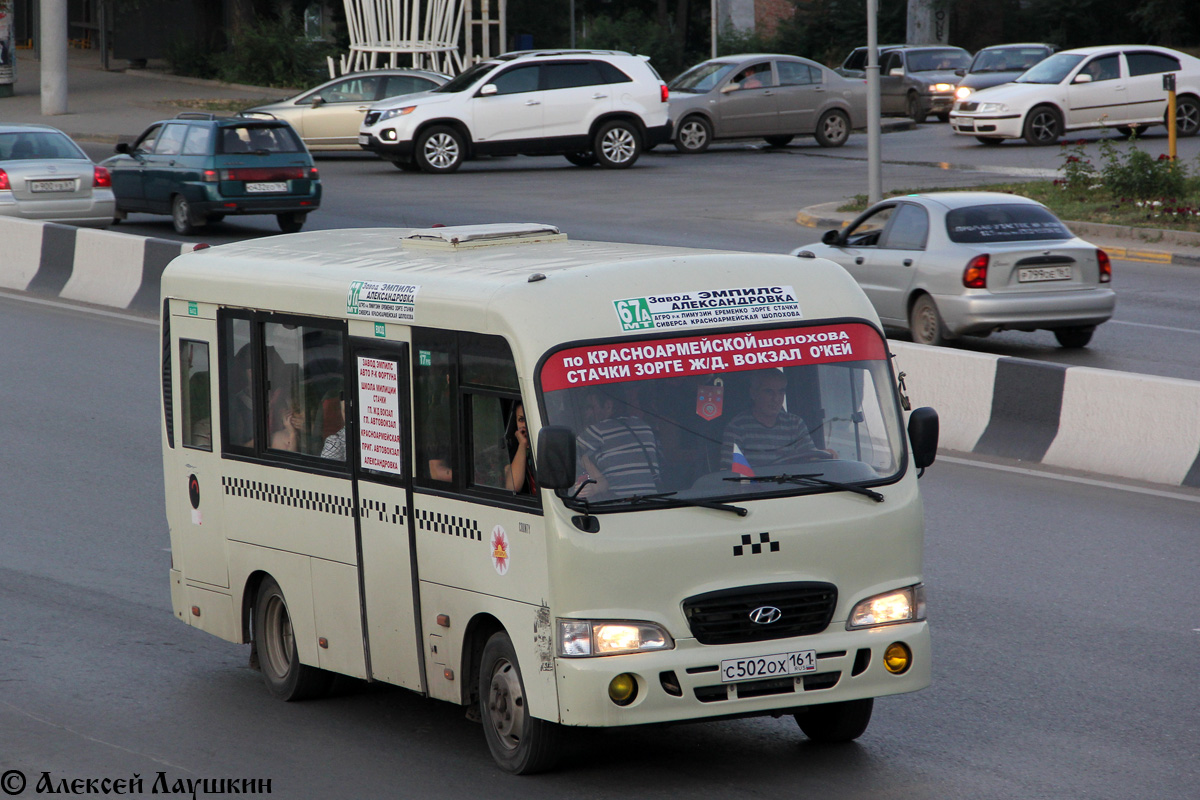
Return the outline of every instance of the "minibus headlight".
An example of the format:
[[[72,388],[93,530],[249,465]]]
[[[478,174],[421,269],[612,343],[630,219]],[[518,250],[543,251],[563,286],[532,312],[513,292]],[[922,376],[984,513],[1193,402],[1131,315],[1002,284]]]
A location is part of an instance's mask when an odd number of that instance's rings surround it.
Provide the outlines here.
[[[926,616],[925,597],[925,588],[922,583],[868,598],[855,605],[845,626],[849,630],[923,620]]]
[[[672,649],[675,643],[668,633],[658,625],[646,622],[558,619],[558,654],[563,657],[590,657]]]

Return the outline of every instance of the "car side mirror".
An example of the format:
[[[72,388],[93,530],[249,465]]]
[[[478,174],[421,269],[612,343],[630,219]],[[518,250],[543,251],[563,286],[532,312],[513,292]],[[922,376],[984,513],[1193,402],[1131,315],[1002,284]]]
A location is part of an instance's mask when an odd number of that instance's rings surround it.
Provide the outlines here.
[[[829,230],[824,233],[821,240],[823,244],[835,246],[840,246],[842,243],[841,232],[837,230]]]
[[[129,143],[125,142],[119,142],[114,149],[115,153],[119,154],[123,154],[130,155],[132,152]]]
[[[736,83],[729,83],[724,86],[720,89],[720,93],[725,94],[738,90],[740,88],[740,84]]]
[[[487,84],[480,89],[478,95],[481,96],[488,96],[497,95],[498,89],[495,84]]]
[[[537,482],[546,489],[556,490],[570,489],[576,482],[576,438],[572,429],[564,426],[546,426],[541,429],[537,437]]]
[[[928,407],[922,407],[912,411],[908,423],[908,431],[913,453],[914,464],[918,469],[923,470],[935,461],[939,436],[939,418],[935,409]]]
[[[320,95],[317,95],[312,98],[311,103],[311,108],[317,108],[326,103]]]
[[[958,68],[953,71],[956,76],[963,77],[967,74],[967,70],[964,68]]]
[[[903,68],[894,68],[889,71],[888,75],[896,77],[903,77],[904,73]]]
[[[1072,82],[1078,84],[1089,83],[1093,81],[1092,75],[1085,73],[1080,74],[1076,75]]]

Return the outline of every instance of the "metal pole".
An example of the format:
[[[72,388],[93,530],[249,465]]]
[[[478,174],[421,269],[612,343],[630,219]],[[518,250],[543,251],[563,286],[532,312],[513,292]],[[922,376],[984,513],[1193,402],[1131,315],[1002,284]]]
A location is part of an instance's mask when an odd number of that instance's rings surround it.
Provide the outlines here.
[[[575,10],[575,0],[570,0],[569,7],[569,15],[570,35],[569,42],[571,50],[576,49],[576,33]]]
[[[1168,139],[1168,157],[1174,161],[1177,157],[1177,121],[1176,74],[1172,73],[1163,74],[1164,87],[1167,91],[1167,117]]]
[[[711,0],[710,16],[711,16],[710,26],[711,46],[711,57],[716,58],[718,54],[718,32],[719,28],[718,21],[718,0]]]
[[[40,5],[41,11],[41,114],[47,116],[66,114],[68,97],[67,76],[68,17],[67,0],[43,0]]]
[[[878,56],[877,23],[878,0],[867,0],[867,64],[865,72],[867,88],[868,176],[868,203],[873,204],[879,202],[882,198],[881,131],[880,104],[880,82]]]

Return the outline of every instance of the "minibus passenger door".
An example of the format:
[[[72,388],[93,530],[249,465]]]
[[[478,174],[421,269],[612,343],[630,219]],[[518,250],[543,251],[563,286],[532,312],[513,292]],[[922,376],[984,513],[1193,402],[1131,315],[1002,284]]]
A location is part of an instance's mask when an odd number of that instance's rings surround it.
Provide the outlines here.
[[[345,410],[347,455],[354,477],[357,497],[361,574],[371,677],[424,693],[423,653],[416,588],[415,544],[412,511],[409,415],[408,343],[352,339]]]

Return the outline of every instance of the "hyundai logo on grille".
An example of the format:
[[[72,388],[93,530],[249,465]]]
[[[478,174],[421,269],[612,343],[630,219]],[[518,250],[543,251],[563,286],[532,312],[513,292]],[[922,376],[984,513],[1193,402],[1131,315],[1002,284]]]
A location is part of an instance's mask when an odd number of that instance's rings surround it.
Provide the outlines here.
[[[782,613],[779,608],[772,606],[763,606],[753,610],[749,616],[752,622],[762,625],[771,624],[778,621],[782,617]]]

